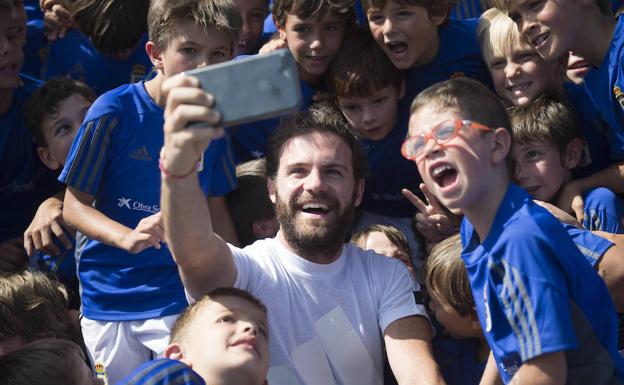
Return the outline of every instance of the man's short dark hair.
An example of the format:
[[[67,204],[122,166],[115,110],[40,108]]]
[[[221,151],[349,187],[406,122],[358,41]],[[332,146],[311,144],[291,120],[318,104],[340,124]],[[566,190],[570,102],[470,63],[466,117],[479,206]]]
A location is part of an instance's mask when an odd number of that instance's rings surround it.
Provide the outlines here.
[[[355,137],[351,132],[349,125],[338,111],[327,104],[319,104],[308,111],[300,112],[294,115],[282,119],[279,126],[270,137],[267,150],[266,165],[267,177],[272,178],[276,176],[284,145],[291,139],[297,137],[309,134],[315,132],[333,134],[340,138],[347,146],[351,150],[353,174],[355,180],[359,180],[365,178],[367,171],[367,163],[365,151]]]

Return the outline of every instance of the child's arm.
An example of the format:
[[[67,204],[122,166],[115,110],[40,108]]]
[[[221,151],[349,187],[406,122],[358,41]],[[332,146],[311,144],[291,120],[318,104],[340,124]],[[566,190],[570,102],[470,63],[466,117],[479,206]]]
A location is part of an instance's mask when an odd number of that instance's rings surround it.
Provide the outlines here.
[[[608,289],[617,312],[620,313],[624,312],[624,234],[616,234],[598,231],[592,232],[614,243],[613,247],[609,248],[595,267],[598,273],[604,281]]]
[[[68,186],[64,202],[63,217],[67,223],[73,226],[88,237],[121,249],[133,254],[139,253],[151,246],[160,249],[160,242],[164,240],[164,234],[161,222],[161,214],[157,213],[144,218],[140,221],[135,229],[129,228],[111,219],[90,205],[95,201],[93,196]]]
[[[73,234],[63,219],[62,214],[64,191],[58,194],[45,200],[38,208],[32,221],[24,233],[23,241],[25,250],[30,257],[36,251],[40,251],[47,254],[54,255],[58,255],[62,253],[52,240],[56,237],[68,251],[73,248],[72,243],[67,234]]]
[[[567,377],[567,367],[565,353],[560,351],[558,352],[544,354],[534,358],[524,363],[512,378],[510,385],[565,385]]]
[[[494,356],[492,352],[490,352],[487,363],[485,368],[481,379],[478,385],[503,385],[503,382],[499,374],[496,362]]]
[[[624,162],[620,162],[609,167],[603,170],[584,178],[574,180],[563,186],[559,194],[557,206],[566,211],[572,211],[575,215],[579,222],[583,222],[584,210],[584,202],[582,196],[583,193],[589,190],[600,187],[608,188],[616,194],[620,194],[624,193]]]

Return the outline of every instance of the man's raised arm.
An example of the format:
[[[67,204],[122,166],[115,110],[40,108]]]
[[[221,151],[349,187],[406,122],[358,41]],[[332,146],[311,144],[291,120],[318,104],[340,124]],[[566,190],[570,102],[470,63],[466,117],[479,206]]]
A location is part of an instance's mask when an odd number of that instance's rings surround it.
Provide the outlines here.
[[[161,88],[162,96],[166,98],[164,136],[164,146],[161,152],[160,164],[162,177],[161,202],[165,235],[169,248],[179,269],[184,286],[193,298],[198,298],[211,289],[222,286],[232,286],[236,278],[236,268],[230,251],[226,243],[214,233],[209,208],[200,186],[195,168],[200,154],[205,151],[212,139],[223,136],[223,128],[215,128],[220,119],[218,112],[212,108],[213,102],[212,96],[203,92],[196,78],[181,76],[175,76],[165,81]],[[188,122],[206,122],[207,127],[197,128],[186,128]]]

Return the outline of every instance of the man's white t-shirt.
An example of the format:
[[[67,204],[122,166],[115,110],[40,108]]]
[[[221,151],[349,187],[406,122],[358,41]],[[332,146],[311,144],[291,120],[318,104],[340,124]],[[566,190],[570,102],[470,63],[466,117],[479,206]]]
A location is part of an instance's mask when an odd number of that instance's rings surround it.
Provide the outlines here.
[[[249,291],[267,306],[270,335],[271,365],[268,376],[270,385],[297,384],[361,384],[383,384],[383,331],[395,320],[412,315],[427,315],[424,306],[417,304],[413,292],[416,288],[407,269],[400,261],[369,252],[346,243],[339,258],[331,264],[318,264],[310,262],[289,251],[277,238],[258,241],[242,250],[230,245],[238,273],[234,286]]]

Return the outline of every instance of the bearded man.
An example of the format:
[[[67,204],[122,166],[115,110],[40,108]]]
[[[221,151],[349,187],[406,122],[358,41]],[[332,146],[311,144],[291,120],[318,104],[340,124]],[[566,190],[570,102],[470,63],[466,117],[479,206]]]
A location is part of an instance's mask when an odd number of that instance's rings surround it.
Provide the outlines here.
[[[243,249],[228,244],[214,233],[209,210],[193,171],[199,154],[205,150],[213,138],[223,135],[223,128],[217,128],[220,118],[211,95],[203,92],[193,77],[175,77],[164,83],[162,93],[168,98],[165,113],[165,145],[161,154],[162,186],[161,198],[165,235],[190,300],[197,299],[215,287],[232,286],[247,290],[264,302],[268,309],[271,363],[267,381],[271,384],[383,384],[384,345],[390,365],[399,384],[443,384],[430,347],[431,328],[423,305],[416,301],[415,288],[403,263],[344,243],[354,209],[361,201],[367,164],[364,153],[346,125],[321,111],[303,112],[284,120],[270,139],[266,162],[270,198],[275,205],[280,229],[276,237],[259,241]],[[185,128],[189,121],[204,121],[210,128]],[[242,349],[237,344],[227,348]],[[250,352],[254,353],[252,340]]]

